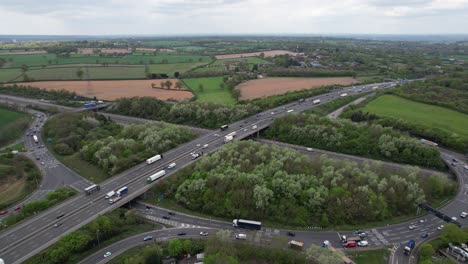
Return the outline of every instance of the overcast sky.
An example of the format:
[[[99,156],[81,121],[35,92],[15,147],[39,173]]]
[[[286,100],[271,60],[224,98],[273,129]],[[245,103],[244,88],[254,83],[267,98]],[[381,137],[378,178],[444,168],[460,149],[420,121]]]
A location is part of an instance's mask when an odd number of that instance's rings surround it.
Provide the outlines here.
[[[199,34],[249,34],[302,33],[389,34],[437,34],[468,33],[468,0],[132,0],[0,0],[0,34],[94,35],[137,34],[168,35]]]

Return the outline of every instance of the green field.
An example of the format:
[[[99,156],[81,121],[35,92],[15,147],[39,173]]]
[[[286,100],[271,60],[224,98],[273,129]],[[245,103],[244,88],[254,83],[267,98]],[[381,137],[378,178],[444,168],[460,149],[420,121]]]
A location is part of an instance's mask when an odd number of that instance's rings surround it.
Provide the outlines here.
[[[14,111],[8,110],[9,109],[0,108],[0,127],[4,127],[9,124],[14,122],[19,119],[25,119],[29,118],[27,114],[22,113]]]
[[[13,69],[0,69],[0,82],[9,82],[14,79],[15,79],[21,75],[22,73],[21,69],[15,68]]]
[[[183,81],[196,95],[198,101],[205,102],[209,102],[227,104],[235,104],[236,100],[232,97],[230,92],[227,87],[221,89],[219,84],[223,83],[223,77],[210,77],[206,78],[200,78],[184,79]],[[199,91],[199,86],[201,83],[204,87],[204,91]]]
[[[148,65],[148,71],[151,73],[163,74],[167,74],[169,77],[173,77],[175,72],[177,72],[182,73],[187,71],[198,66],[206,64],[205,62],[196,62],[192,63],[182,63],[162,64],[154,64]]]
[[[356,264],[366,264],[370,263],[375,264],[383,264],[388,263],[388,260],[389,250],[385,249],[380,249],[376,250],[372,250],[358,251],[349,252],[348,254]]]
[[[97,54],[74,54],[64,57],[53,54],[41,54],[19,55],[4,55],[0,56],[8,63],[5,63],[4,68],[18,68],[24,64],[30,67],[35,66],[44,66],[62,64],[101,64],[105,63],[110,64],[162,64],[164,59],[169,63],[205,62],[206,63],[211,60],[209,56],[203,56],[186,54],[168,53],[159,53],[156,55],[151,54],[143,55],[134,54],[122,56],[100,56]]]
[[[211,64],[206,67],[202,67],[195,70],[195,72],[199,72],[218,71],[223,71],[225,68],[225,64],[231,62],[245,61],[249,66],[249,69],[252,70],[252,69],[255,64],[267,62],[263,59],[258,57],[248,57],[246,58],[225,59],[221,59],[217,60]]]
[[[383,95],[372,101],[362,109],[363,111],[373,113],[382,116],[405,120],[414,123],[429,127],[434,127],[447,132],[458,134],[461,138],[468,139],[468,115],[441,107],[415,102],[392,95]]]

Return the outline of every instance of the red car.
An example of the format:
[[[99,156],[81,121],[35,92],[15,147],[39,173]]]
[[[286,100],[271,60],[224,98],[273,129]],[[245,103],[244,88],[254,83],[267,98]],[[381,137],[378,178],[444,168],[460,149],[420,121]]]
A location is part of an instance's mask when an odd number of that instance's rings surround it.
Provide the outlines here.
[[[344,243],[343,242],[343,246],[347,248],[356,247],[357,245],[358,244],[354,241],[348,241]]]
[[[4,211],[0,211],[0,215],[4,215],[4,214],[8,213],[8,210],[2,210]]]
[[[21,210],[21,206],[19,206],[15,208],[14,211],[18,211]]]

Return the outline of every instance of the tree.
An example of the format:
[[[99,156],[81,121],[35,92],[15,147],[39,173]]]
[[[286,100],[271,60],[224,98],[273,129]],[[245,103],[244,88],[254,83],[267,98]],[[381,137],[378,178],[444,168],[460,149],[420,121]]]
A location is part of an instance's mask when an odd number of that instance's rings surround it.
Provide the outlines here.
[[[180,74],[177,70],[174,74],[175,79],[176,78],[179,78]]]
[[[29,66],[25,64],[22,64],[21,67],[21,69],[23,73],[27,71],[29,68]]]
[[[324,212],[322,215],[321,222],[320,221],[321,227],[328,227],[329,223],[328,215]]]
[[[237,100],[239,100],[241,93],[239,89],[233,89],[232,92],[231,91],[233,97]]]
[[[165,86],[165,82],[161,81],[160,84],[160,85],[163,90]]]
[[[420,249],[420,256],[421,260],[423,260],[431,258],[435,253],[435,251],[431,244],[426,243],[422,245]]]
[[[200,92],[203,92],[204,90],[204,85],[203,84],[199,84],[198,88]]]
[[[175,88],[180,89],[184,86],[183,85],[181,81],[177,81],[175,85]]]
[[[169,91],[170,89],[173,84],[170,80],[167,80],[165,83],[166,86]]]
[[[173,239],[175,240],[171,240],[168,245],[168,251],[171,256],[178,257],[182,255],[184,250],[182,242],[178,239]]]
[[[76,73],[77,77],[80,79],[82,79],[84,72],[81,68],[79,68]]]

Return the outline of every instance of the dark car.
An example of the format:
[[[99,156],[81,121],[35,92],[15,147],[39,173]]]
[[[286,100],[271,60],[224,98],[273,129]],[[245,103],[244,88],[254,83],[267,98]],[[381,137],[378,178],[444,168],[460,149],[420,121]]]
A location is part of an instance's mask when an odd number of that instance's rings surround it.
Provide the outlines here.
[[[56,217],[57,219],[61,218],[66,214],[63,214],[59,215]]]
[[[8,210],[2,210],[4,211],[0,211],[0,215],[3,215],[8,213]]]
[[[21,206],[19,206],[15,208],[14,211],[18,211],[21,210]]]
[[[176,214],[173,212],[168,212],[168,214],[174,216]]]
[[[287,235],[293,237],[295,236],[295,233],[291,231],[289,231],[288,230]]]
[[[180,232],[176,235],[181,236],[183,236],[187,234],[186,232]]]
[[[427,233],[423,233],[419,235],[421,236],[419,237],[423,238],[427,238],[429,234]]]
[[[166,216],[162,216],[163,219],[170,219],[170,217]]]
[[[148,205],[146,205],[146,209],[151,209],[152,207]]]
[[[146,241],[152,240],[154,238],[151,236],[146,236],[146,238],[145,236],[143,240]]]

